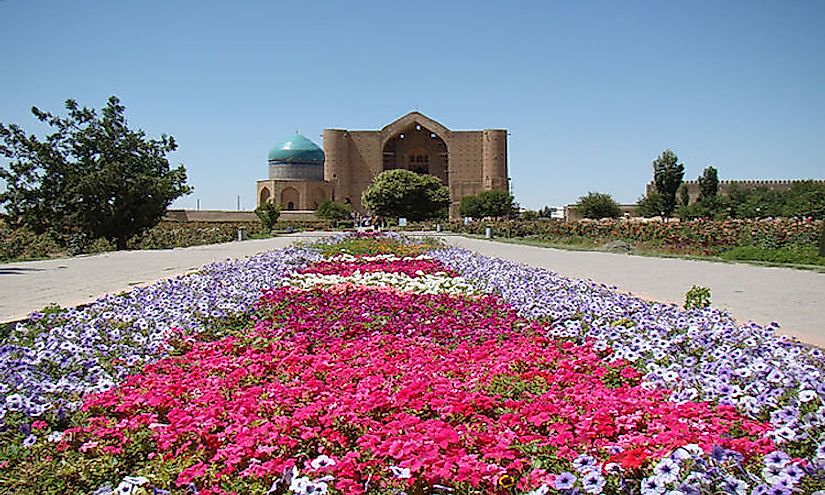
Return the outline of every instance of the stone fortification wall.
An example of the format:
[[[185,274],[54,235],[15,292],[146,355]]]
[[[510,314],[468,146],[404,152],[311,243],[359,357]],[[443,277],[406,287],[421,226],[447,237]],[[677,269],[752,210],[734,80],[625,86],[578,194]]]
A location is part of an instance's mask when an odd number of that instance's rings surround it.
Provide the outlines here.
[[[719,190],[720,194],[728,194],[732,188],[737,188],[741,190],[749,190],[763,187],[769,190],[780,191],[788,191],[794,184],[805,180],[788,179],[790,180],[719,180]],[[691,204],[699,199],[699,185],[697,180],[687,180],[682,183],[687,187]],[[646,195],[656,190],[654,182],[649,182],[646,187]],[[815,183],[825,184],[825,180],[815,179]]]
[[[258,218],[253,211],[199,210],[172,209],[167,211],[163,220],[179,222],[257,222]],[[282,211],[279,217],[279,221],[294,221],[298,222],[303,221],[317,221],[314,211],[305,211],[298,210],[294,211]]]

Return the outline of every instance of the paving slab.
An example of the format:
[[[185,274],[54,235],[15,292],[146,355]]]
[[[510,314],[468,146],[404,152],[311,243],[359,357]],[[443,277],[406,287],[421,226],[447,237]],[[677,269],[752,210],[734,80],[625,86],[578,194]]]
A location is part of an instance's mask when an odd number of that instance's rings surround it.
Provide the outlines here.
[[[103,295],[123,292],[137,286],[145,286],[160,280],[193,271],[206,264],[233,258],[241,258],[288,246],[299,240],[312,240],[331,233],[300,233],[264,239],[160,250],[119,251],[57,259],[0,264],[0,323],[20,320],[50,304],[57,304],[63,307],[72,307],[89,303]]]
[[[726,263],[670,258],[660,258],[593,251],[573,251],[529,246],[457,236],[443,236],[447,243],[474,251],[484,255],[507,259],[533,266],[546,268],[566,277],[586,279],[616,287],[620,290],[650,300],[683,304],[685,294],[694,284],[711,288],[713,306],[729,311],[740,322],[752,321],[763,325],[775,321],[781,325],[780,332],[820,347],[825,347],[825,273],[784,268],[765,267],[740,263]]]

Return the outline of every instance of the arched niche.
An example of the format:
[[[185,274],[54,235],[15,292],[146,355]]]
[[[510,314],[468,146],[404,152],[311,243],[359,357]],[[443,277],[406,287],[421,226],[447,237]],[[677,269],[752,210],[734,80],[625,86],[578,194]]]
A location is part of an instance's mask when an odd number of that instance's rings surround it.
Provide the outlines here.
[[[285,187],[281,192],[281,199],[280,203],[285,210],[296,210],[299,204],[300,195],[297,189],[293,187]]]

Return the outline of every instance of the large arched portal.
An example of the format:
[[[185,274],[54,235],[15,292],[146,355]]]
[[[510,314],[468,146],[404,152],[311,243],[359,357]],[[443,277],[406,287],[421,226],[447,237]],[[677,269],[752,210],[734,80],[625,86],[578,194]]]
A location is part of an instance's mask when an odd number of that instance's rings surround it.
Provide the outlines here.
[[[444,140],[431,130],[420,124],[414,122],[399,131],[387,140],[383,148],[383,170],[404,169],[420,173],[433,175],[441,180],[446,186],[449,182],[448,149]]]

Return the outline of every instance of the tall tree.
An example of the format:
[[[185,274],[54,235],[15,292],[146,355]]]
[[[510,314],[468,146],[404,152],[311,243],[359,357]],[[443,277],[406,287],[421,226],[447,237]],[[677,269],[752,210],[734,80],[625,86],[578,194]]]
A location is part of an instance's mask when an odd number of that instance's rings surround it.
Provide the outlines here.
[[[117,97],[111,96],[99,115],[96,110],[80,106],[72,98],[65,102],[67,116],[63,117],[32,107],[34,116],[53,130],[44,140],[27,134],[16,124],[0,125],[0,152],[11,161],[7,167],[0,167],[0,177],[7,182],[7,190],[0,195],[0,204],[5,205],[9,221],[16,226],[28,226],[37,232],[51,231],[61,237],[76,235],[90,239],[105,238],[115,243],[118,249],[125,249],[129,239],[157,224],[173,200],[192,191],[186,183],[186,173],[183,166],[172,169],[165,155],[178,147],[171,136],[163,135],[158,139],[148,139],[143,131],[129,129],[124,113],[125,109]]]
[[[717,169],[712,166],[708,166],[698,178],[699,194],[699,200],[709,200],[716,197],[719,191],[719,183]]]
[[[460,215],[467,217],[479,218],[490,217],[500,217],[509,215],[515,212],[514,198],[508,191],[494,190],[489,191],[483,191],[475,195],[467,196],[462,199],[460,206]]]
[[[395,169],[382,172],[377,175],[362,194],[362,203],[374,214],[386,217],[402,217],[412,220],[422,220],[446,216],[450,201],[448,188],[442,184],[439,179],[431,175],[419,174],[403,169]]]
[[[676,205],[676,193],[683,180],[684,174],[684,164],[678,163],[678,157],[672,150],[667,149],[653,162],[654,172],[654,181],[657,192],[661,195],[662,211],[664,217],[669,218],[675,209]]]

